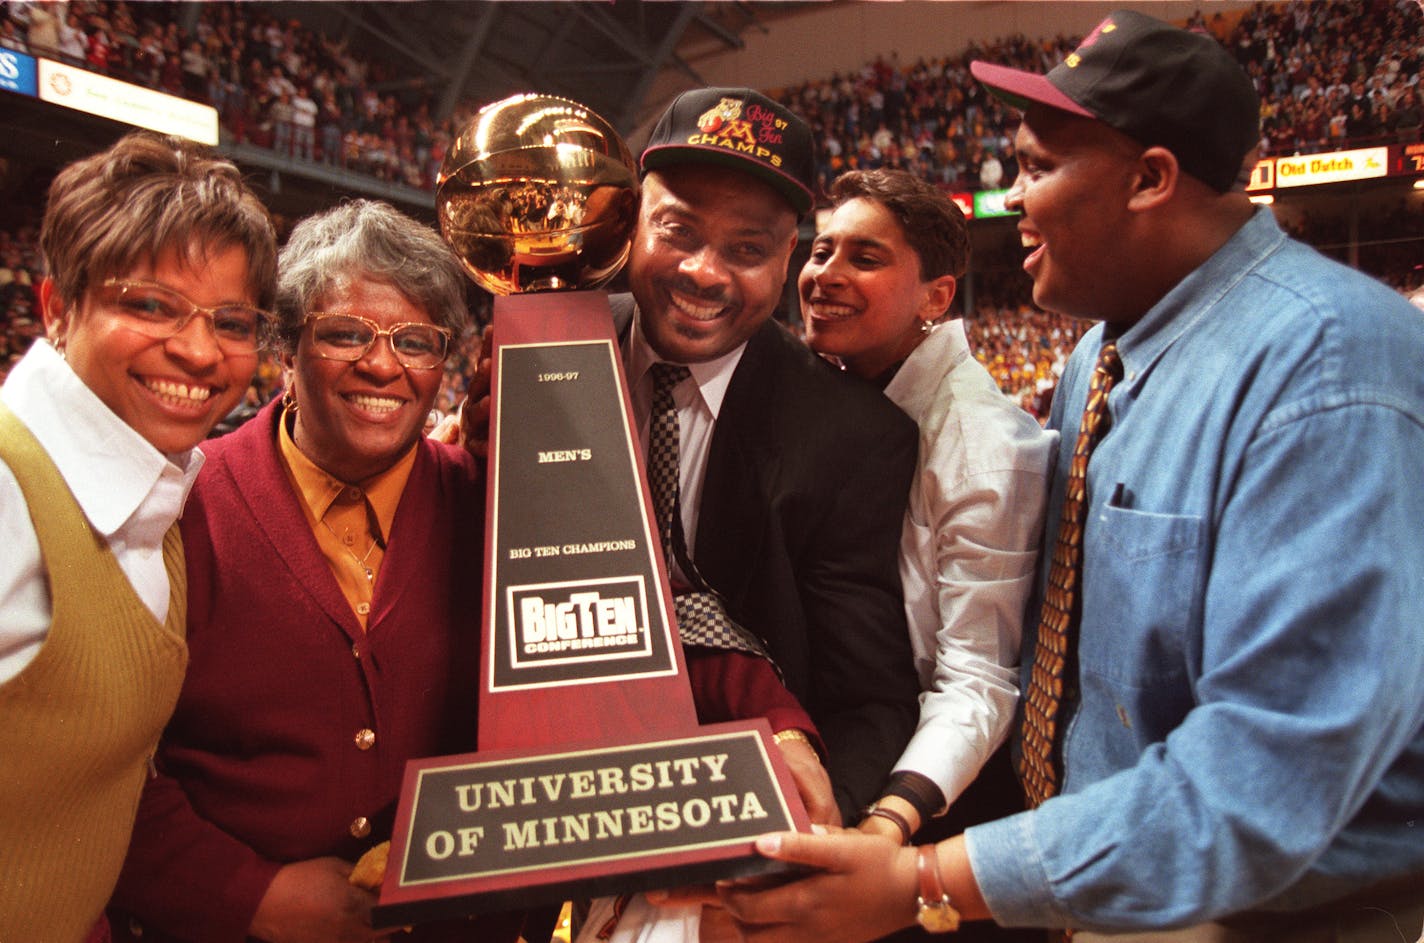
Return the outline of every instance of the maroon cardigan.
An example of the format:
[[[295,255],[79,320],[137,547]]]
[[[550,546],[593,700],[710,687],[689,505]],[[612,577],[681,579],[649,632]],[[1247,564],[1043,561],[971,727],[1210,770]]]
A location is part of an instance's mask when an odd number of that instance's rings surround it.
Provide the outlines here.
[[[473,750],[476,744],[483,509],[483,491],[474,462],[462,451],[422,439],[389,536],[364,634],[329,569],[281,465],[276,438],[277,407],[270,405],[238,431],[203,446],[208,457],[182,518],[189,588],[188,639],[192,658],[177,709],[160,742],[156,775],[143,793],[131,848],[113,903],[124,912],[110,914],[117,940],[141,928],[145,943],[166,934],[205,943],[242,940],[263,894],[282,863],[332,855],[353,861],[372,845],[389,837],[406,759]],[[424,928],[421,939],[500,939],[468,922],[458,929]],[[374,745],[360,749],[357,732],[374,731]],[[353,823],[365,816],[370,834],[353,836]]]

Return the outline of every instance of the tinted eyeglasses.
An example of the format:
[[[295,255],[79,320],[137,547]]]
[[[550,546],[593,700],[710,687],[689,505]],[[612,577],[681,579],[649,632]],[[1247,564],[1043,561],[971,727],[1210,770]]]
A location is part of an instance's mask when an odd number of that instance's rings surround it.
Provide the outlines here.
[[[252,306],[232,303],[209,307],[196,304],[178,291],[156,283],[136,280],[108,279],[94,290],[94,297],[101,306],[116,313],[132,328],[154,339],[169,339],[184,330],[194,316],[209,318],[219,347],[228,353],[239,354],[256,353],[269,339],[276,321],[274,314]]]
[[[386,337],[398,362],[408,369],[431,369],[441,366],[448,351],[451,333],[448,329],[421,322],[405,322],[383,329],[375,322],[361,316],[318,313],[308,314],[303,323],[311,325],[313,350],[321,358],[354,362],[364,357],[379,337]]]

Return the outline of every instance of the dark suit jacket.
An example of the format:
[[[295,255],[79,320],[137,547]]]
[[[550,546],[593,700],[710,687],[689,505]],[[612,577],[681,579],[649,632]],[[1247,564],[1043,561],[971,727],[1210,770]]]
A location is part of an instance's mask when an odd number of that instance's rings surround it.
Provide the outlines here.
[[[693,558],[704,577],[728,600],[733,616],[765,640],[788,685],[817,723],[828,754],[827,765],[843,816],[851,823],[877,794],[913,731],[918,717],[918,690],[904,614],[897,560],[904,513],[916,458],[916,425],[876,389],[833,368],[773,321],[754,333],[731,379],[710,444]],[[611,297],[620,336],[625,332],[635,309],[630,294]]]

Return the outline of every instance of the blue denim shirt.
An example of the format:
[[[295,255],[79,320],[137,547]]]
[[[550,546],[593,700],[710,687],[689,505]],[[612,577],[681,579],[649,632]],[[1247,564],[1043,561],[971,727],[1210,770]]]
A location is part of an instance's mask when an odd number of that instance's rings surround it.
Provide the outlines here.
[[[1383,286],[1286,238],[1267,209],[1262,210],[1118,340],[1125,376],[1110,393],[1111,427],[1091,458],[1076,689],[1080,699],[1064,727],[1064,791],[1037,810],[969,830],[967,841],[974,872],[994,916],[1004,924],[1115,929],[1184,926],[1247,910],[1299,910],[1385,879],[1424,871],[1424,316]],[[1045,540],[1052,541],[1090,373],[1104,337],[1100,324],[1071,356],[1049,423],[1062,431]],[[1025,688],[1037,631],[1025,628]]]

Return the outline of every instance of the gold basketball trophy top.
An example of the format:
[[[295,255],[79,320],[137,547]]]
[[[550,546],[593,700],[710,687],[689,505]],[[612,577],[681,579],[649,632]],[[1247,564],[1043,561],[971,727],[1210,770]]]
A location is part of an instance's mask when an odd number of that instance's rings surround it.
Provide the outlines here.
[[[574,101],[547,95],[523,94],[485,106],[452,144],[438,179],[436,200],[440,229],[473,280],[495,295],[602,287],[614,277],[628,258],[638,199],[638,175],[634,160],[624,141],[602,117]]]

